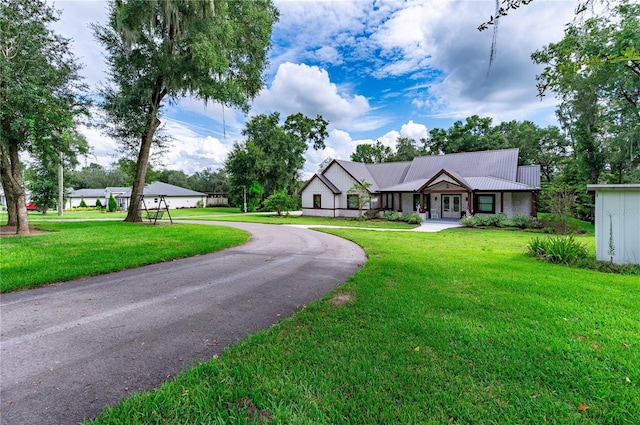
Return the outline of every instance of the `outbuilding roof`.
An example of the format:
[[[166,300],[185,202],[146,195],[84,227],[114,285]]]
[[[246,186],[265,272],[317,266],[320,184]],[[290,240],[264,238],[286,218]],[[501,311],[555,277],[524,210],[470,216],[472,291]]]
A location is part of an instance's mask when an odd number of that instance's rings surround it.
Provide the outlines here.
[[[172,197],[188,197],[205,196],[207,194],[161,182],[154,182],[146,185],[143,192],[145,196],[158,196],[162,195]],[[69,194],[69,197],[73,198],[86,197],[103,197],[108,196],[111,192],[116,197],[122,197],[127,198],[131,196],[131,187],[108,187],[104,189],[79,189],[74,191]]]

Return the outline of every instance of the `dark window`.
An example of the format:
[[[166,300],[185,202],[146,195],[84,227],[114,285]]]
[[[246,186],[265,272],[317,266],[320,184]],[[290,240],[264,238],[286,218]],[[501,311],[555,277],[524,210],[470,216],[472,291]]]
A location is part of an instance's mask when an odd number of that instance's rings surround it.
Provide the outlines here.
[[[495,195],[491,194],[492,195],[476,195],[476,207],[475,212],[480,213],[491,213],[491,214],[495,213]]]
[[[347,197],[347,208],[350,209],[359,209],[359,195],[353,194],[348,194]]]
[[[314,194],[313,197],[313,208],[317,209],[321,208],[321,195],[319,194]]]
[[[420,194],[414,194],[413,197],[414,211],[416,211],[420,210]]]

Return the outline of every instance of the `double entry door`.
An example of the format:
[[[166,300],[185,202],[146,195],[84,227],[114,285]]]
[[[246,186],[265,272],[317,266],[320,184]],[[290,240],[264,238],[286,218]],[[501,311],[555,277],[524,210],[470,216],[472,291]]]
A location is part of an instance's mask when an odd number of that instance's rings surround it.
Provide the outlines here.
[[[451,218],[460,219],[461,215],[461,195],[442,195],[442,218]]]

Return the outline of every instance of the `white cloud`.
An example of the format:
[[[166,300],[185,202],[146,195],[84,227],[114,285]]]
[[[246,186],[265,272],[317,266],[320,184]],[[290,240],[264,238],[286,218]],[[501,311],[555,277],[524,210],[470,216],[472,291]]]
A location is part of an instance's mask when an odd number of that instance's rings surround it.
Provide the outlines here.
[[[78,127],[79,132],[85,137],[91,149],[90,153],[83,163],[81,159],[81,166],[85,166],[90,163],[94,162],[106,167],[117,161],[120,155],[118,153],[118,145],[116,141],[110,137],[106,135],[99,129],[95,127],[89,127],[82,125]]]
[[[167,119],[164,129],[174,140],[169,151],[163,158],[165,163],[170,164],[167,168],[181,170],[189,175],[206,168],[217,169],[222,166],[230,150],[229,146],[224,145],[219,139],[209,136],[202,136],[196,133],[190,128],[179,122]]]
[[[327,71],[316,66],[310,66],[303,64],[295,64],[287,62],[279,66],[277,73],[269,89],[264,89],[256,99],[254,104],[256,111],[278,111],[284,116],[299,112],[311,117],[320,114],[334,126],[345,128],[351,127],[355,119],[360,117],[367,113],[370,107],[365,96],[342,93],[337,85],[331,82]]]
[[[402,124],[400,131],[400,135],[404,137],[408,137],[418,141],[424,138],[428,138],[428,130],[426,126],[422,124],[414,123],[412,119],[406,124]]]

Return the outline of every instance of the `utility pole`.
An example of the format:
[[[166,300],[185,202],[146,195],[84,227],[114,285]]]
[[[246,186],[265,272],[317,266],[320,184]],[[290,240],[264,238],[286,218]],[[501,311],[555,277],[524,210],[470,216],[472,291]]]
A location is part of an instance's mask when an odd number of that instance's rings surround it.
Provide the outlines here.
[[[64,193],[63,170],[63,154],[61,151],[60,155],[58,169],[58,203],[57,208],[58,216],[62,216],[63,214]]]
[[[246,213],[247,213],[247,207],[246,190],[246,185],[244,185],[243,188],[243,212]]]

